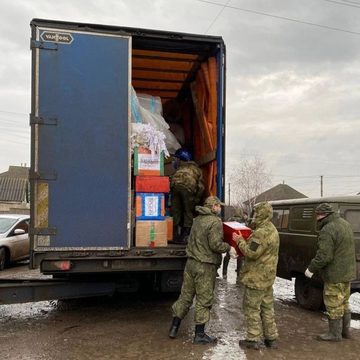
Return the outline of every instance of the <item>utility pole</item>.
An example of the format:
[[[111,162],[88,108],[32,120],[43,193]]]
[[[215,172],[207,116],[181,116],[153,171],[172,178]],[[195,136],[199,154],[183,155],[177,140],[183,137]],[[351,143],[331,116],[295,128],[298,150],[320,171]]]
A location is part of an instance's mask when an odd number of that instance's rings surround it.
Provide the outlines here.
[[[230,207],[230,181],[228,184],[228,204]]]
[[[322,198],[323,196],[323,175],[321,175],[320,178],[320,194]]]

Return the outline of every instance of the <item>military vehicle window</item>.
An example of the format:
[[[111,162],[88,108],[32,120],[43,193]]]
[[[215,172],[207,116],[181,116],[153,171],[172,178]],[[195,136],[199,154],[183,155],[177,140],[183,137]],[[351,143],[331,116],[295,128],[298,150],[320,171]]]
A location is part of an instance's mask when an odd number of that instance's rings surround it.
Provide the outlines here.
[[[311,232],[312,230],[313,225],[314,221],[314,208],[295,207],[291,209],[290,222],[290,226],[288,227],[292,230],[300,231],[305,232]]]
[[[273,212],[273,216],[272,221],[275,227],[279,229],[283,229],[288,227],[289,210],[287,209],[274,209]]]
[[[273,216],[272,221],[275,227],[277,228],[281,228],[281,223],[282,215],[284,210],[280,209],[278,210],[273,210]]]
[[[289,218],[289,212],[291,212],[287,209],[285,209],[282,216],[281,228],[284,229],[288,228]]]
[[[350,223],[354,232],[360,232],[360,211],[358,210],[347,210],[344,215],[346,220]]]

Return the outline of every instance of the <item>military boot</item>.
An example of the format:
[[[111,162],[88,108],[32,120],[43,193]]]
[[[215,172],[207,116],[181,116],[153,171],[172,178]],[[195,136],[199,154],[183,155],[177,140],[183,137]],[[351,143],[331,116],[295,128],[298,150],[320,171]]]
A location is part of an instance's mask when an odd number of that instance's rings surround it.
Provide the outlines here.
[[[205,324],[199,324],[201,325],[196,325],[195,330],[195,336],[193,342],[195,344],[206,344],[215,343],[217,340],[217,338],[206,334],[204,328],[205,330]]]
[[[276,340],[272,340],[266,339],[265,338],[264,343],[267,348],[276,349],[278,348],[277,342]]]
[[[342,337],[346,339],[351,339],[350,327],[351,319],[351,313],[352,312],[348,311],[346,312],[345,312],[343,317],[342,320]]]
[[[343,327],[342,318],[338,319],[328,319],[329,327],[329,332],[326,333],[318,336],[316,340],[325,341],[341,341],[342,339],[342,329]]]
[[[259,341],[241,340],[239,340],[239,346],[243,348],[246,348],[255,350],[259,350],[261,346],[261,342]]]
[[[169,332],[169,337],[173,339],[175,338],[179,329],[181,323],[181,319],[177,317],[173,317],[172,323]]]

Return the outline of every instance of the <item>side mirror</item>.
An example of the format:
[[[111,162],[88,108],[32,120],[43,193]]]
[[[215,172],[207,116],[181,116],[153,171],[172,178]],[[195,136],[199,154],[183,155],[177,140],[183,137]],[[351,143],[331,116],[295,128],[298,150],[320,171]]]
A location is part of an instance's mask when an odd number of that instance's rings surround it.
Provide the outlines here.
[[[14,231],[14,235],[20,235],[25,234],[25,230],[21,229],[15,229]]]

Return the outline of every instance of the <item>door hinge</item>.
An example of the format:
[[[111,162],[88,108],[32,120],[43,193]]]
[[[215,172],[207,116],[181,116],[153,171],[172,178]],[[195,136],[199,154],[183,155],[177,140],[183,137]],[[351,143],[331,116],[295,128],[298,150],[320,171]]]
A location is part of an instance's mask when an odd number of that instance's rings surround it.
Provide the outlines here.
[[[35,40],[31,40],[30,47],[31,51],[33,49],[53,50],[58,50],[58,45],[57,43],[47,42]]]
[[[29,230],[30,235],[51,236],[55,236],[57,233],[57,229],[53,227],[49,228],[33,228]]]
[[[30,126],[33,125],[57,125],[58,120],[56,117],[52,117],[46,118],[40,116],[36,116],[32,114],[30,114]]]
[[[57,173],[55,172],[46,172],[48,173],[42,172],[37,172],[31,171],[29,175],[29,178],[32,180],[42,180],[53,181],[57,180]]]

